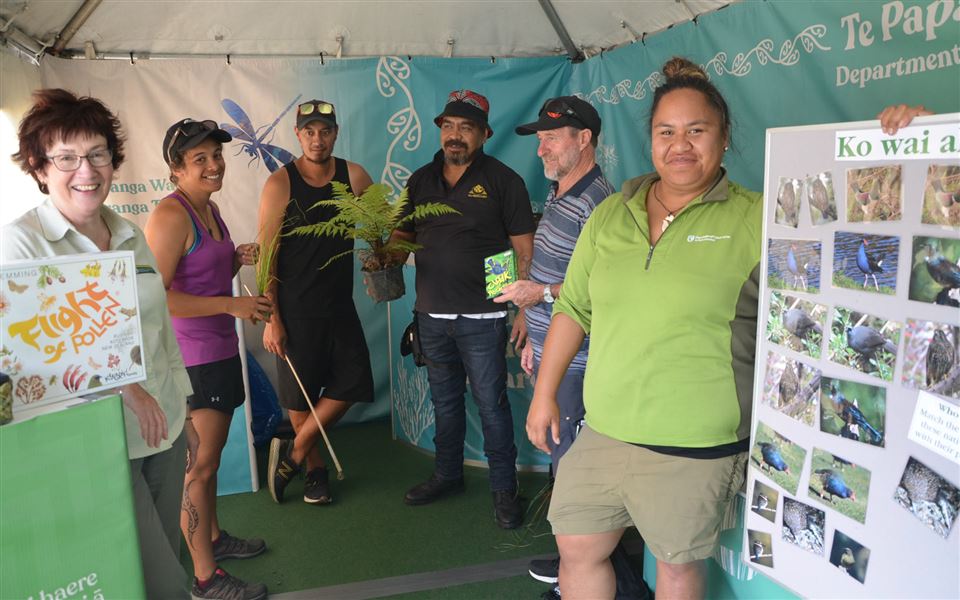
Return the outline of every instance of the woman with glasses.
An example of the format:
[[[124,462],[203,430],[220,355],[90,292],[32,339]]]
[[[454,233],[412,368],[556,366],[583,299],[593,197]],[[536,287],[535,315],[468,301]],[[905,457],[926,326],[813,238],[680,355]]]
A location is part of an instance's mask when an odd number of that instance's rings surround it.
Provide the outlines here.
[[[199,441],[187,415],[186,399],[192,391],[166,306],[163,284],[155,260],[140,229],[104,206],[114,173],[125,157],[119,119],[99,100],[58,89],[44,89],[34,93],[34,104],[19,125],[19,151],[12,157],[49,198],[2,229],[1,262],[74,254],[128,250],[134,252],[143,343],[142,354],[148,378],[140,384],[129,384],[121,388],[139,541],[147,596],[151,598],[186,598],[186,575],[179,561],[178,518],[187,448],[195,457]]]
[[[257,244],[234,245],[228,229],[210,195],[221,190],[225,168],[221,145],[233,139],[213,121],[181,120],[170,126],[163,141],[162,152],[176,190],[159,202],[145,226],[147,240],[157,259],[175,331],[194,392],[188,399],[193,423],[201,442],[192,470],[185,475],[181,519],[181,529],[194,565],[193,598],[266,598],[265,585],[245,583],[217,566],[220,561],[230,558],[251,558],[267,549],[263,540],[237,538],[220,528],[216,512],[217,472],[235,408],[243,405],[245,398],[235,318],[248,319],[255,323],[266,318],[272,308],[266,297],[232,296],[232,279],[242,265],[253,265],[257,257]]]

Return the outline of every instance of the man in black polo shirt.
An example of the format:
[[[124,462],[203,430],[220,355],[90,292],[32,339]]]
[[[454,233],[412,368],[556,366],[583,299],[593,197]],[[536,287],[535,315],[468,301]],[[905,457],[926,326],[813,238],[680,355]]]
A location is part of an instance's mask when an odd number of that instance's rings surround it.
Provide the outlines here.
[[[481,420],[496,521],[505,530],[520,526],[523,513],[517,496],[516,461],[513,421],[506,388],[507,311],[486,297],[484,258],[514,248],[520,277],[525,279],[532,255],[534,224],[528,193],[520,176],[498,160],[483,153],[482,146],[493,133],[488,123],[489,104],[484,96],[468,90],[452,91],[443,112],[434,119],[441,131],[441,148],[432,162],[417,170],[408,181],[410,208],[424,202],[444,202],[460,213],[418,220],[393,235],[424,245],[416,254],[416,309],[423,353],[428,362],[428,375],[435,412],[435,471],[428,480],[409,489],[403,501],[411,505],[426,504],[463,489],[463,450],[466,429],[464,395],[468,378]]]

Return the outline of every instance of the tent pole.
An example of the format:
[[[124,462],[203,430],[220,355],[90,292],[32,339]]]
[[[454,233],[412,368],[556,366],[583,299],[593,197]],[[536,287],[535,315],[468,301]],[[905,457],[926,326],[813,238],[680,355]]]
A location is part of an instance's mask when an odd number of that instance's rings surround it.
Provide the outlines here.
[[[52,49],[52,53],[55,55],[59,54],[68,44],[76,33],[84,24],[101,3],[103,0],[85,0],[84,2],[60,33]]]
[[[557,13],[550,0],[538,0],[541,7],[554,29],[573,63],[577,63],[582,62],[585,58],[584,54],[578,49],[572,40],[564,24]]]

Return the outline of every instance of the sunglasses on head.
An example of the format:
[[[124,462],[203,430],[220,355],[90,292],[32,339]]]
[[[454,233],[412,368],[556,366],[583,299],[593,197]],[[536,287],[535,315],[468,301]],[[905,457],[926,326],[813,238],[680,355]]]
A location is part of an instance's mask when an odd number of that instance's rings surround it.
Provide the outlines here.
[[[216,130],[218,126],[216,122],[211,120],[196,121],[192,119],[186,119],[178,127],[166,149],[168,163],[172,157],[172,152],[178,140],[182,136],[188,138],[192,137],[204,132]]]
[[[299,115],[306,116],[316,113],[326,115],[335,114],[335,107],[330,103],[322,101],[309,101],[299,105],[298,109]]]
[[[571,118],[584,125],[586,125],[576,112],[564,100],[556,99],[550,99],[545,102],[538,114],[541,116],[545,115],[553,119],[558,119],[565,116]]]

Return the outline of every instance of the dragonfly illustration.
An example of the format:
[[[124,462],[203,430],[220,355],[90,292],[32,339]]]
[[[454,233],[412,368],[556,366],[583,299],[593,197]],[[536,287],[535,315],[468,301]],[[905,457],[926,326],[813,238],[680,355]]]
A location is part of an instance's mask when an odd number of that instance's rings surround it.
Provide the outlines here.
[[[271,144],[273,131],[284,115],[294,107],[302,95],[298,95],[280,114],[270,125],[254,128],[251,120],[245,111],[234,101],[228,98],[223,99],[221,103],[224,109],[236,122],[236,126],[222,122],[221,127],[242,144],[237,153],[246,152],[251,158],[248,166],[261,158],[271,173],[284,164],[292,161],[296,158],[285,149]]]

